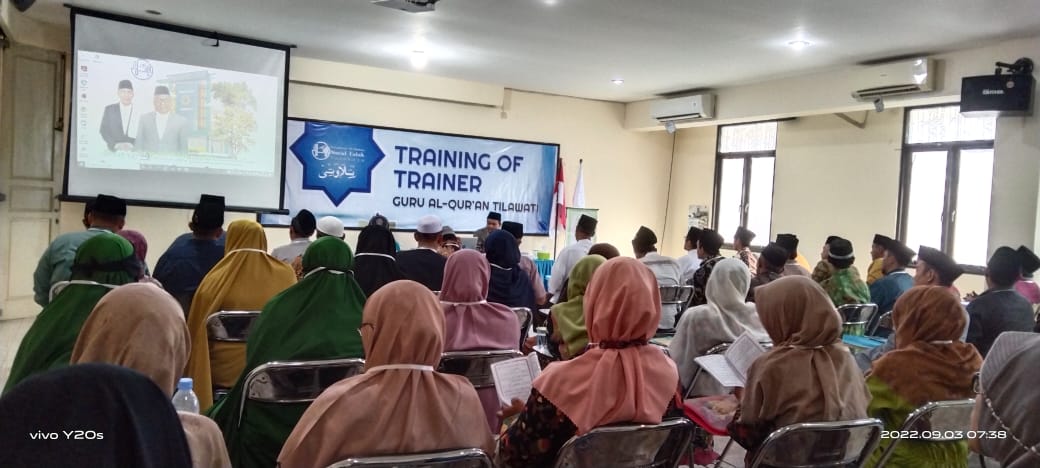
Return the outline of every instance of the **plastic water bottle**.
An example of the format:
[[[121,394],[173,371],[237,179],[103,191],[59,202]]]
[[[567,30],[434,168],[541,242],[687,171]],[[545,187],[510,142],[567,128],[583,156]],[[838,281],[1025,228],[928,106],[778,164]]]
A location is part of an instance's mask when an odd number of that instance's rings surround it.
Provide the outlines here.
[[[193,392],[193,380],[190,378],[181,378],[177,385],[177,390],[173,397],[172,401],[174,408],[178,411],[182,411],[197,414],[200,412],[198,396]]]

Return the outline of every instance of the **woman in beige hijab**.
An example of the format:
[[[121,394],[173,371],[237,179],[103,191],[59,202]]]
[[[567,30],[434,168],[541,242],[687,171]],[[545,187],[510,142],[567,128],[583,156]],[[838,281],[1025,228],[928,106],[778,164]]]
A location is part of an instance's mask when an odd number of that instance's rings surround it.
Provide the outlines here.
[[[156,383],[162,391],[172,398],[180,373],[189,357],[190,338],[181,307],[173,297],[161,289],[149,283],[132,283],[117,288],[105,295],[97,304],[84,324],[73,349],[71,363],[106,363],[126,367],[142,373]],[[197,468],[231,467],[221,431],[212,420],[197,414],[178,412],[190,449],[193,466]]]
[[[809,277],[788,276],[759,287],[756,291],[757,312],[775,347],[755,360],[748,371],[746,387],[742,391],[740,408],[729,428],[730,436],[747,449],[750,458],[772,430],[796,423],[851,420],[866,417],[870,397],[863,377],[850,352],[841,342],[842,320],[825,291]],[[809,449],[789,446],[788,450]]]
[[[386,285],[369,297],[364,308],[360,332],[366,357],[365,373],[342,381],[325,390],[306,411],[284,445],[278,459],[281,468],[306,468],[326,466],[350,457],[419,453],[464,448],[480,448],[492,456],[493,444],[481,403],[473,386],[464,377],[439,373],[434,370],[443,352],[445,319],[438,300],[427,288],[413,281],[399,280]]]

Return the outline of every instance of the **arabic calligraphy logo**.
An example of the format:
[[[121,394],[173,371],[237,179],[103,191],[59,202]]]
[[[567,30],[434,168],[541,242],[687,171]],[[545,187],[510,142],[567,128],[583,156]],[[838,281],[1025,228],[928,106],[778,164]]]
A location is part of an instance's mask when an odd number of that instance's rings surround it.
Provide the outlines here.
[[[140,80],[148,80],[152,78],[154,72],[153,67],[148,60],[142,59],[136,59],[131,65],[131,74],[136,78]]]
[[[312,157],[316,160],[321,161],[327,160],[331,156],[332,152],[331,148],[326,142],[322,141],[316,141],[313,146],[311,152]]]

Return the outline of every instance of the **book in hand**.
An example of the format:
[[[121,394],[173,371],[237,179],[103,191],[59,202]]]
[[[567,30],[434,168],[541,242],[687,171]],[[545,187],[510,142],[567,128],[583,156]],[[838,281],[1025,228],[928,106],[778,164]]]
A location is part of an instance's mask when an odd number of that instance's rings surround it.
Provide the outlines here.
[[[744,387],[747,379],[747,372],[752,363],[760,356],[765,353],[765,349],[758,342],[745,332],[732,343],[724,353],[697,357],[694,360],[702,369],[710,374],[724,387]]]
[[[733,394],[708,396],[684,400],[684,412],[687,417],[700,426],[706,429],[711,433],[717,435],[727,434],[727,427],[734,417],[740,403]]]
[[[491,364],[491,371],[498,397],[502,405],[510,405],[514,398],[526,402],[530,396],[533,380],[542,372],[536,353],[531,353],[526,356],[509,359]]]

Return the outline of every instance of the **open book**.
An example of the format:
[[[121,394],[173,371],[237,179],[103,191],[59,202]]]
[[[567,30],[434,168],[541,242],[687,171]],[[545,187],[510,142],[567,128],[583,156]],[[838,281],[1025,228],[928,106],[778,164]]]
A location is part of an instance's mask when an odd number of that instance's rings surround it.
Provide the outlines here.
[[[693,359],[699,366],[718,380],[720,384],[726,387],[744,387],[747,379],[747,372],[753,361],[766,352],[758,342],[745,332],[732,343],[724,353],[701,356]]]
[[[542,371],[536,353],[531,353],[526,356],[505,360],[491,364],[491,370],[497,394],[502,404],[509,405],[514,398],[527,402],[530,395],[533,381]]]

